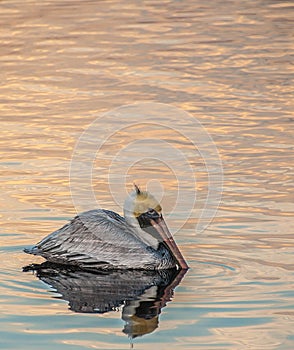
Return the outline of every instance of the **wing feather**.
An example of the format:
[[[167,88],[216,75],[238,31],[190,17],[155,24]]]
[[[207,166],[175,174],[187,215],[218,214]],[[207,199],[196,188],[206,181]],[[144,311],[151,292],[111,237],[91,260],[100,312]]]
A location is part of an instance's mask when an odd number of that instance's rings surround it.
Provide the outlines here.
[[[103,268],[107,269],[120,268],[135,268],[154,269],[157,259],[157,255],[155,250],[149,247],[132,234],[132,230],[127,224],[124,218],[114,212],[106,210],[91,210],[77,216],[69,223],[45,238],[28,252],[36,255],[40,255],[52,262],[77,265],[83,268]]]

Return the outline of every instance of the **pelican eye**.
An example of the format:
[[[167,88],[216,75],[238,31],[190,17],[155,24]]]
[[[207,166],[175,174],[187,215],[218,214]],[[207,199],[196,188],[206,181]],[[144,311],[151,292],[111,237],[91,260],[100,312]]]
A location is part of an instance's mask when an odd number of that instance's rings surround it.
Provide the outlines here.
[[[155,209],[151,208],[149,208],[149,210],[145,213],[146,217],[149,217],[147,218],[155,220],[161,218],[161,213],[157,212]]]
[[[155,209],[151,208],[150,207],[147,211],[141,214],[137,217],[137,219],[139,223],[141,228],[152,226],[151,220],[155,221],[159,220],[162,216],[160,212],[159,214]]]
[[[155,215],[158,213],[152,208],[148,210],[148,214]]]

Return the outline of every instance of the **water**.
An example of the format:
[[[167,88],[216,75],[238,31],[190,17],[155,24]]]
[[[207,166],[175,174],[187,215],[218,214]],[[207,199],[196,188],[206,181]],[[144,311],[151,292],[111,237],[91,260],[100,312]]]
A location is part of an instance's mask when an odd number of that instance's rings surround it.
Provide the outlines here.
[[[1,196],[0,349],[82,349],[128,349],[132,341],[135,349],[159,348],[164,349],[293,349],[293,60],[293,3],[284,1],[237,1],[163,1],[159,2],[113,1],[98,2],[34,1],[2,1],[0,6],[1,80],[1,178],[3,190]],[[122,331],[129,320],[123,305],[108,313],[81,313],[70,310],[68,303],[51,281],[52,287],[30,272],[22,273],[22,267],[43,260],[24,254],[21,250],[61,226],[79,210],[97,205],[120,212],[124,195],[132,186],[132,180],[155,191],[162,200],[167,222],[191,268],[176,288],[171,301],[166,301],[149,332],[132,340]],[[128,112],[116,117],[114,108],[134,103],[139,110],[143,102],[152,103],[137,116],[138,126],[129,125]],[[78,139],[86,129],[83,147],[76,148]],[[175,118],[173,107],[190,114]],[[139,297],[155,302],[153,288],[148,295]],[[97,131],[97,145],[93,144],[92,130]],[[223,195],[219,203],[223,171]],[[145,123],[149,117],[155,125]],[[92,168],[92,179],[87,178]]]

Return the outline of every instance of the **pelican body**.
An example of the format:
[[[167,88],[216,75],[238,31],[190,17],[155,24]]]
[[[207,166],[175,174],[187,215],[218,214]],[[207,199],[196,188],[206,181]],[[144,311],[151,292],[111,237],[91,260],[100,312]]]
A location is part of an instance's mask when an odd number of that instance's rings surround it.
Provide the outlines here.
[[[124,217],[112,211],[101,209],[92,210],[81,213],[64,226],[46,237],[33,247],[25,249],[26,253],[42,256],[50,262],[60,264],[74,266],[85,270],[102,269],[106,270],[117,269],[135,269],[154,270],[174,268],[187,269],[188,267],[172,236],[167,227],[161,213],[162,209],[157,200],[149,193],[141,190],[135,185],[135,190],[128,195],[124,207]]]

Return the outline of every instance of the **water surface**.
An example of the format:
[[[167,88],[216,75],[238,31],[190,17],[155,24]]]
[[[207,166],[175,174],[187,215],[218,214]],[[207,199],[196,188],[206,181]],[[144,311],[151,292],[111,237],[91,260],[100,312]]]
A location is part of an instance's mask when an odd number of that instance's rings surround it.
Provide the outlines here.
[[[93,164],[93,190],[97,199],[105,208],[121,212],[123,194],[131,187],[135,178],[143,187],[147,183],[161,194],[168,223],[191,268],[175,290],[173,298],[161,309],[158,328],[133,340],[135,349],[148,349],[152,346],[163,349],[293,349],[293,55],[293,3],[284,1],[159,1],[138,2],[134,1],[41,1],[11,1],[0,3],[1,27],[0,31],[2,84],[0,91],[1,117],[1,204],[0,349],[94,349],[128,349],[131,341],[123,331],[122,306],[118,306],[116,311],[100,314],[74,312],[57,291],[31,273],[22,273],[22,267],[42,260],[24,254],[22,250],[67,222],[80,207],[91,205],[87,193],[87,183],[80,182],[74,193],[81,193],[78,206],[73,203],[69,174],[72,157],[79,137],[101,114],[123,105],[146,102],[166,104],[190,113],[212,137],[222,163],[224,179],[222,197],[217,214],[204,232],[195,229],[208,192],[209,178],[204,153],[209,159],[211,147],[194,140],[203,151],[202,155],[177,130],[194,130],[185,118],[173,119],[159,110],[156,121],[159,125],[169,123],[170,129],[150,127],[143,116],[138,115],[139,126],[123,128],[127,123],[127,115],[115,122],[109,114],[99,119],[97,142],[107,136],[107,141],[95,156]],[[161,140],[183,152],[191,171],[179,159],[171,157],[167,164],[157,159],[144,158],[144,154],[162,147]],[[139,160],[123,171],[128,182],[121,187],[122,174],[117,154],[128,145],[126,160]],[[189,195],[180,197],[183,209],[191,204],[189,193],[196,194],[197,201],[190,215],[176,206],[178,189]],[[139,148],[130,146],[138,139],[145,141]],[[119,132],[108,134],[114,125]]]

